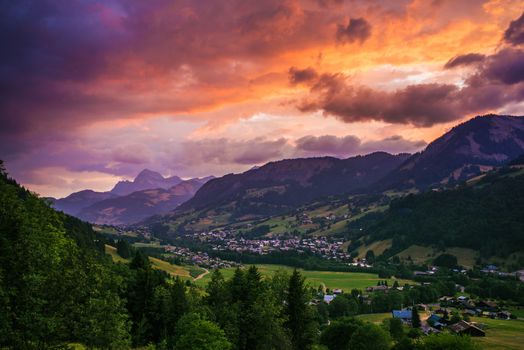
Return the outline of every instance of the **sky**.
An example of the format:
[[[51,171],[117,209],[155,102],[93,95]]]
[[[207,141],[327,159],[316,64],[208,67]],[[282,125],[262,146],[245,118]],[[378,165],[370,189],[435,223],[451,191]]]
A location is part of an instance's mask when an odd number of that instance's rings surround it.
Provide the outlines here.
[[[79,0],[0,1],[0,157],[13,177],[30,189],[44,196],[62,197],[79,189],[108,190],[120,179],[132,179],[145,167],[167,176],[175,174],[185,178],[241,172],[266,162],[287,158],[322,156],[348,157],[378,151],[394,153],[421,151],[428,143],[457,124],[479,114],[496,113],[522,115],[524,111],[524,0],[366,0],[218,0],[83,1]]]

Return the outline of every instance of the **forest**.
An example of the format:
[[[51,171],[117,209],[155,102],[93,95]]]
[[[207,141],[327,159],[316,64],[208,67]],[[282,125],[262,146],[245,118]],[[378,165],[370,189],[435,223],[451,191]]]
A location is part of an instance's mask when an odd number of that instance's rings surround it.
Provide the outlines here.
[[[524,176],[520,169],[505,168],[497,172],[490,173],[478,181],[470,183],[463,183],[454,189],[439,191],[430,190],[419,194],[413,194],[392,201],[388,210],[383,213],[373,213],[350,223],[348,229],[353,238],[366,236],[366,242],[393,238],[392,248],[383,253],[389,258],[411,245],[434,246],[441,248],[450,247],[463,247],[478,250],[483,257],[499,256],[503,257],[515,252],[524,250],[524,218],[521,209],[524,205]]]

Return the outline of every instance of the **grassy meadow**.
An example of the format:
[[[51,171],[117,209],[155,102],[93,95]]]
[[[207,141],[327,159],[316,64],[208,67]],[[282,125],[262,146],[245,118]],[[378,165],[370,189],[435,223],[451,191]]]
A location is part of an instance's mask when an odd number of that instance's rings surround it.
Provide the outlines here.
[[[482,346],[483,348],[493,350],[503,350],[524,349],[524,320],[520,319],[514,320],[504,320],[473,317],[471,320],[480,324],[486,325],[485,331],[487,336],[476,338]]]
[[[342,272],[320,271],[311,271],[299,269],[305,278],[307,283],[314,287],[321,285],[331,289],[340,288],[349,291],[354,288],[359,289],[364,289],[367,287],[377,285],[377,281],[383,281],[384,279],[379,278],[376,274],[366,273]],[[280,265],[271,265],[266,264],[262,265],[256,265],[260,272],[264,276],[271,276],[278,270],[283,270],[289,273],[293,271],[292,267]],[[228,268],[226,269],[222,269],[221,271],[226,279],[232,277],[234,272],[235,268]],[[199,280],[196,284],[205,285],[208,283],[211,276],[207,275]],[[397,280],[402,285],[411,282],[406,280]],[[394,278],[387,281],[391,285],[395,282]]]

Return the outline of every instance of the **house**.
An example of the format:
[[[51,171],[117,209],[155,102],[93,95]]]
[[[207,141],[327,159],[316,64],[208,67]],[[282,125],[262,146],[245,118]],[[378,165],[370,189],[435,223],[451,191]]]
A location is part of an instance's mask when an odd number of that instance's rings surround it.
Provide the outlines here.
[[[343,293],[343,290],[341,289],[333,289],[333,294],[338,295]]]
[[[459,302],[463,302],[468,300],[468,297],[466,296],[460,295],[462,296],[457,297],[457,299]]]
[[[425,325],[424,327],[424,324],[421,328],[422,332],[426,335],[433,334],[437,334],[441,331],[433,327]]]
[[[324,295],[323,301],[328,304],[330,304],[336,296],[337,295]]]
[[[412,319],[412,310],[410,309],[405,309],[403,310],[393,310],[392,313],[392,317],[395,318],[401,319],[403,322],[410,323]]]
[[[366,290],[368,292],[382,291],[386,291],[388,290],[388,286],[382,285],[378,285],[380,286],[375,286],[367,287]]]
[[[485,332],[483,330],[472,324],[462,320],[450,326],[449,327],[450,330],[455,333],[462,335],[467,335],[475,337],[481,336],[485,336]]]
[[[464,315],[473,316],[478,316],[476,315],[481,314],[481,310],[477,309],[465,309],[463,312]]]
[[[508,320],[511,318],[511,313],[507,311],[502,311],[497,314],[497,315],[499,319]]]
[[[480,301],[475,305],[479,308],[486,311],[491,311],[493,312],[498,310],[498,306],[497,303],[494,302],[489,300],[482,300],[484,301]]]
[[[427,319],[427,323],[431,326],[437,329],[441,329],[441,328],[446,326],[446,323],[441,316],[434,314]]]

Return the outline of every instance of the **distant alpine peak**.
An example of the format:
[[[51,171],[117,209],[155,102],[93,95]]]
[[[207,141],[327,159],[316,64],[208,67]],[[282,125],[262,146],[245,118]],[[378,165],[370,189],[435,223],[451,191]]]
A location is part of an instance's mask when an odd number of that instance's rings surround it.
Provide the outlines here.
[[[149,169],[144,169],[138,174],[134,180],[134,182],[146,181],[151,180],[161,181],[165,179],[160,173],[153,171]]]
[[[148,169],[144,169],[139,173],[133,181],[123,180],[125,181],[119,181],[115,186],[110,192],[121,196],[129,194],[133,192],[138,191],[149,189],[153,189],[158,188],[167,189],[180,183],[183,180],[177,176],[173,176],[165,178],[159,173]]]

